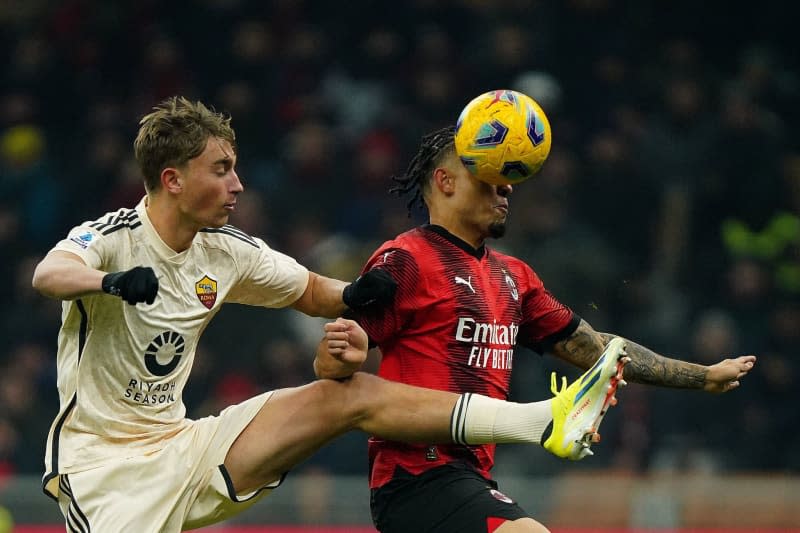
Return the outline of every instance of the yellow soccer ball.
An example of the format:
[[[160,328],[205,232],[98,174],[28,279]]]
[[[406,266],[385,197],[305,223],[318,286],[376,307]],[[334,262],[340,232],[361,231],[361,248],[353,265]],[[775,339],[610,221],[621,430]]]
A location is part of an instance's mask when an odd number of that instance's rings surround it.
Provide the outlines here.
[[[537,174],[547,159],[551,146],[551,129],[548,118],[536,101],[522,93],[510,90],[496,90],[479,95],[468,103],[462,111],[456,124],[455,143],[456,151],[464,165],[477,179],[495,185],[520,183]]]

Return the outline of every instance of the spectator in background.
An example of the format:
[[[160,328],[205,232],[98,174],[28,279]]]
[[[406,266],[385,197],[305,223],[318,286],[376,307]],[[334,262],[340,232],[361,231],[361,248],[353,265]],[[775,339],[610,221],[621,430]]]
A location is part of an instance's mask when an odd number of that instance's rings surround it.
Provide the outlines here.
[[[240,513],[279,486],[288,472],[339,435],[356,429],[405,442],[522,443],[539,442],[526,425],[534,405],[492,401],[493,411],[475,407],[490,398],[412,387],[356,371],[367,358],[368,337],[355,321],[340,319],[326,325],[314,369],[334,367],[326,378],[301,386],[262,392],[255,378],[232,363],[222,365],[222,378],[212,389],[226,407],[214,416],[187,419],[183,395],[201,335],[225,302],[271,308],[291,307],[307,315],[331,317],[366,307],[388,304],[397,285],[383,272],[367,272],[350,284],[317,274],[228,223],[243,187],[236,171],[236,137],[229,117],[182,97],[170,97],[142,118],[133,150],[144,181],[144,196],[134,208],[123,208],[74,227],[36,266],[31,285],[43,295],[63,302],[62,322],[58,337],[57,385],[60,408],[47,436],[43,490],[57,501],[69,530],[178,532],[220,522]],[[13,359],[23,364],[0,376],[0,398],[12,417],[47,420],[33,411],[31,404],[39,399],[28,388],[44,357],[30,348]],[[594,407],[585,410],[595,421],[609,400],[607,383],[623,363],[609,357],[588,393]],[[583,384],[570,385],[572,399]]]
[[[581,1],[546,3],[527,0],[430,2],[413,0],[390,15],[361,0],[342,5],[323,2],[200,1],[202,8],[188,12],[175,2],[24,2],[0,11],[0,53],[5,67],[0,75],[0,132],[31,124],[44,136],[49,179],[58,190],[28,182],[22,196],[0,196],[0,275],[10,280],[34,250],[29,224],[44,230],[43,242],[52,242],[65,232],[63,206],[95,210],[109,192],[126,187],[116,182],[130,163],[118,152],[132,141],[134,117],[156,103],[151,88],[165,86],[149,73],[162,72],[175,90],[232,110],[250,98],[248,115],[236,114],[242,128],[253,128],[241,140],[242,168],[250,195],[258,189],[266,201],[261,213],[271,242],[282,250],[294,246],[293,227],[313,218],[317,224],[316,241],[348,239],[338,214],[320,208],[329,200],[341,203],[352,182],[357,144],[367,127],[386,128],[397,136],[401,160],[416,150],[417,132],[451,123],[463,103],[482,91],[509,86],[524,72],[545,72],[560,85],[560,103],[555,109],[538,89],[530,93],[542,103],[554,126],[554,147],[574,168],[568,195],[576,198],[569,215],[584,227],[615,226],[627,236],[616,240],[614,249],[625,257],[618,270],[605,270],[613,283],[586,298],[599,306],[578,309],[619,331],[653,332],[663,350],[677,350],[699,309],[728,305],[720,280],[736,260],[725,252],[715,220],[751,213],[767,218],[778,208],[800,216],[798,145],[789,133],[799,129],[800,95],[792,18],[775,16],[775,9],[727,10],[722,23],[709,30],[704,24],[721,16],[713,5],[696,3]],[[728,121],[728,94],[742,92],[757,121],[743,133],[766,132],[769,138],[737,151],[714,138],[706,170],[694,172],[686,184],[701,204],[689,204],[691,225],[674,233],[672,249],[682,250],[677,280],[657,280],[649,274],[665,256],[652,252],[660,228],[684,219],[665,196],[672,178],[654,178],[660,161],[640,160],[641,146],[668,113],[660,93],[670,77],[697,78],[706,94],[699,113],[674,132],[680,147],[706,116],[717,127]],[[0,363],[14,364],[15,346],[34,335],[52,339],[57,325],[27,300],[0,307],[0,328],[9,333]],[[321,175],[284,172],[291,138],[302,136],[307,120],[328,124],[329,159],[317,167]],[[386,235],[396,234],[416,223],[397,207],[382,216],[379,227],[361,228],[363,253]],[[520,213],[536,195],[519,202],[505,242],[509,250],[534,259],[527,247],[539,249]],[[771,315],[781,301],[799,296],[800,287],[790,269],[784,267],[764,310]],[[450,80],[436,110],[416,88],[416,80],[431,70]],[[522,39],[509,33],[509,46],[525,41],[525,49],[515,48],[510,69],[495,62],[491,44],[504,36],[500,28],[522,26]],[[249,335],[263,340],[269,334],[256,317],[231,307],[219,315],[220,324],[241,320]],[[784,186],[775,195],[769,161],[758,148],[773,142],[773,121],[779,123],[777,145],[767,147],[783,165]],[[35,201],[44,207],[41,221],[19,209],[38,186],[58,202]],[[614,190],[623,195],[625,208],[614,216],[604,216],[598,198]],[[773,467],[772,456],[752,456],[741,442],[727,442],[734,455],[763,468]],[[522,382],[535,381],[539,368],[520,368]],[[6,190],[12,176],[0,165],[0,189]],[[796,251],[787,250],[783,260],[789,267],[798,263]],[[294,202],[294,186],[306,184],[303,202]],[[543,472],[520,456],[517,463],[535,474]],[[788,371],[798,374],[798,360],[786,355]],[[205,338],[209,344],[225,344],[212,329]],[[592,465],[609,466],[610,457],[598,454]],[[614,443],[616,427],[611,420],[605,438]],[[798,471],[797,463],[788,461],[775,468]],[[721,172],[735,163],[748,171]],[[385,193],[380,192],[373,203],[387,205]],[[225,27],[231,39],[213,39]],[[660,151],[676,149],[669,137]],[[561,278],[547,278],[549,285],[562,286]],[[757,218],[750,220],[750,230],[760,231]],[[26,443],[38,436],[21,434]]]
[[[0,182],[0,197],[13,200],[20,222],[19,229],[25,237],[25,241],[35,248],[43,244],[45,240],[61,223],[58,199],[61,195],[62,187],[53,174],[53,167],[47,155],[47,144],[44,132],[38,126],[31,124],[23,124],[8,128],[0,134],[0,174],[3,178]]]

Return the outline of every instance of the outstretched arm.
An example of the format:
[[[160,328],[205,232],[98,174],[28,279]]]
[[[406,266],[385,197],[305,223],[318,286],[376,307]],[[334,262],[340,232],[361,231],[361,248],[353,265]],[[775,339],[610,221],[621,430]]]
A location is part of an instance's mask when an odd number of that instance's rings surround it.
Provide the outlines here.
[[[628,340],[628,354],[631,360],[624,374],[626,378],[642,383],[680,388],[693,388],[715,393],[723,393],[738,387],[742,378],[755,366],[756,355],[748,355],[725,359],[710,366],[701,365],[664,357],[643,346]],[[606,343],[615,335],[600,333]]]
[[[342,300],[342,293],[344,288],[347,284],[342,281],[317,274],[313,272],[309,271],[309,278],[307,288],[301,296],[292,306],[294,308],[310,316],[318,316],[330,318],[336,317],[344,311],[346,307]]]
[[[631,360],[624,368],[624,378],[632,382],[669,387],[704,390],[717,393],[726,392],[739,386],[739,380],[747,374],[754,366],[757,357],[750,355],[723,360],[713,365],[707,366],[669,358],[658,354],[651,350],[628,339],[627,353]],[[580,324],[570,337],[555,344],[552,351],[555,355],[581,368],[587,369],[599,358],[605,346],[616,335],[597,332],[586,321],[582,320]]]
[[[398,285],[387,273],[380,269],[373,269],[349,283],[317,274],[309,271],[309,281],[305,291],[292,307],[308,315],[332,318],[339,316],[348,308],[356,310],[385,305],[391,301]]]

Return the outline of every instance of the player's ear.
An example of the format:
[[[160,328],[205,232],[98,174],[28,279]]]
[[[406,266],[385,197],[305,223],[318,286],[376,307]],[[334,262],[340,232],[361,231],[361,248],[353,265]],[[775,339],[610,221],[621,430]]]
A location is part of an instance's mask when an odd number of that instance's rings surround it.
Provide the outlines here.
[[[435,187],[443,193],[448,195],[454,193],[454,175],[450,170],[445,167],[436,167],[433,172],[433,182]]]
[[[173,193],[178,193],[182,191],[183,187],[183,177],[181,173],[178,169],[171,167],[164,168],[161,173],[161,183],[164,190]]]

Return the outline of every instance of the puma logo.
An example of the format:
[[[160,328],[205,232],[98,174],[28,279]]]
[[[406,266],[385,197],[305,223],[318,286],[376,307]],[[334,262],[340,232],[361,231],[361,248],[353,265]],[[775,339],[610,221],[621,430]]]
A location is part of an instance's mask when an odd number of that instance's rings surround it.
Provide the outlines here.
[[[383,254],[382,255],[382,262],[385,263],[386,263],[388,258],[391,254],[395,252],[395,250],[391,250],[393,251],[389,251]]]
[[[475,293],[475,291],[471,283],[471,276],[466,280],[463,278],[459,276],[455,276],[454,280],[456,284],[462,284],[468,286],[471,291],[471,292]]]

